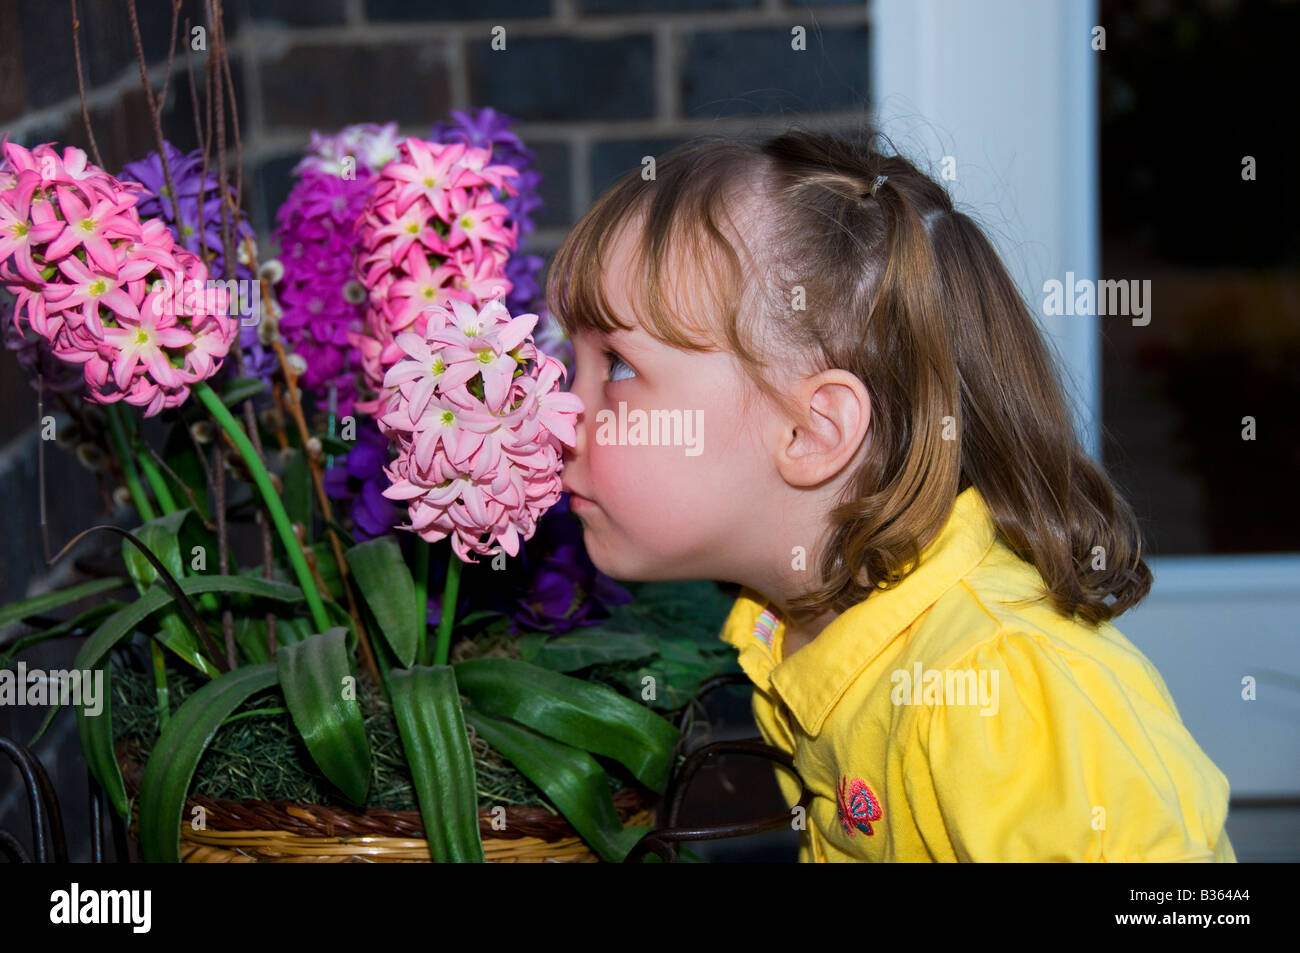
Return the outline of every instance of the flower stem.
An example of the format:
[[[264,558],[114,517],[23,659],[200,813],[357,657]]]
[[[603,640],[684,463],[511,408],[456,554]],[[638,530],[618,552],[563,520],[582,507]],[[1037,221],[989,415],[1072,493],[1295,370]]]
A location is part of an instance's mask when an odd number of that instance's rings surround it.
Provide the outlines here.
[[[110,436],[119,460],[130,493],[143,522],[147,522],[154,519],[156,515],[140,482],[133,455],[129,452],[124,428],[120,414],[120,408],[115,404],[106,404],[105,410],[110,430]]]
[[[263,462],[254,449],[249,439],[219,397],[205,381],[197,384],[193,390],[238,448],[253,479],[263,498],[307,602],[318,631],[324,632],[331,626],[316,585],[279,496],[275,491]]]
[[[429,664],[427,653],[427,620],[428,610],[427,606],[428,574],[431,544],[416,536],[415,543],[416,560],[414,575],[418,624],[417,631],[417,658],[422,665]]]
[[[175,501],[163,476],[147,452],[139,454],[139,464],[164,514],[174,512],[177,508]]]
[[[141,483],[135,465],[134,456],[129,450],[120,407],[115,404],[107,404],[105,410],[110,430],[110,436],[127,482],[128,489],[143,522],[149,522],[155,518],[155,514]],[[163,650],[155,639],[149,639],[150,644],[156,703],[160,729],[168,723],[170,714],[169,693]]]
[[[448,665],[450,641],[457,604],[462,562],[453,550],[450,555],[438,630],[434,665]]]

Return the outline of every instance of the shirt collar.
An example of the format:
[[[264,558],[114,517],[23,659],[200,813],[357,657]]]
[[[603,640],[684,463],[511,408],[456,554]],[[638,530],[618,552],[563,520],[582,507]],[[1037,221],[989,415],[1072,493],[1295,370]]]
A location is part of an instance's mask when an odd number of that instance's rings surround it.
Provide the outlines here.
[[[832,708],[884,647],[981,561],[995,542],[997,530],[986,503],[973,485],[959,494],[940,534],[922,550],[917,567],[893,588],[874,591],[867,599],[848,609],[791,657],[774,665],[784,634],[784,624],[776,627],[771,648],[754,631],[766,604],[760,595],[748,589],[740,595],[723,632],[723,639],[741,648],[739,664],[760,688],[775,690],[809,736],[817,735]],[[760,636],[770,627],[758,626]]]

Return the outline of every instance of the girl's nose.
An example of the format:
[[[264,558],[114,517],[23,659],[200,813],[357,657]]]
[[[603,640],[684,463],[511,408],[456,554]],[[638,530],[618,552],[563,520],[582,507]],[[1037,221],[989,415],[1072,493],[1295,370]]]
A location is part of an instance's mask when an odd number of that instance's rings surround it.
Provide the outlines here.
[[[575,421],[575,442],[573,448],[562,444],[562,458],[566,464],[583,453],[585,447],[586,411],[579,413]]]

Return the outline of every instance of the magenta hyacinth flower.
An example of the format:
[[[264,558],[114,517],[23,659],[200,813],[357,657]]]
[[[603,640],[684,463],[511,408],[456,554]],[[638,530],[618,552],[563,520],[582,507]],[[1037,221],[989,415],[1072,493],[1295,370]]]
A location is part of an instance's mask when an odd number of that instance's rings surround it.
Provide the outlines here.
[[[359,249],[357,224],[372,190],[377,173],[397,155],[397,125],[362,124],[351,126],[330,137],[313,132],[309,152],[293,171],[299,178],[278,213],[275,237],[280,246],[283,273],[276,287],[282,314],[279,331],[287,346],[304,360],[305,370],[300,382],[306,390],[322,398],[334,389],[338,415],[351,415],[357,396],[356,375],[362,363],[352,337],[363,330],[365,291],[352,273],[352,263]]]
[[[572,445],[576,436],[575,423],[584,406],[577,395],[557,390],[565,371],[561,363],[538,350],[529,335],[538,318],[532,314],[511,317],[498,298],[478,310],[465,302],[452,301],[450,309],[437,305],[422,313],[423,331],[401,331],[393,342],[401,357],[386,372],[383,384],[390,396],[377,420],[398,451],[387,471],[391,484],[383,496],[407,503],[411,528],[429,543],[450,536],[453,551],[463,561],[476,562],[469,553],[491,555],[496,545],[512,557],[536,530],[538,518],[561,498],[562,443]]]
[[[140,221],[137,202],[144,189],[136,183],[123,183],[87,161],[81,149],[69,148],[60,156],[49,143],[28,149],[6,140],[0,146],[5,160],[0,168],[0,221],[5,239],[0,246],[0,283],[17,298],[11,320],[21,336],[24,322],[48,344],[51,355],[81,368],[89,399],[101,403],[124,401],[144,408],[147,417],[186,401],[191,386],[216,372],[238,331],[238,321],[231,318],[224,288],[207,288],[207,270],[197,257],[177,245],[165,225],[156,219]]]

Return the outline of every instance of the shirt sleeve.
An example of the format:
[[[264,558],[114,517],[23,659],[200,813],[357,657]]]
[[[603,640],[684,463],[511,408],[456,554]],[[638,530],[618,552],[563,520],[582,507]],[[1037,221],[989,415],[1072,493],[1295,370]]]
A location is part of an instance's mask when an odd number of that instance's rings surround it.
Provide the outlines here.
[[[1019,861],[1211,861],[1227,814],[1228,781],[1185,729],[1171,701],[1167,706],[1153,685],[1131,686],[1096,659],[1061,648],[1044,635],[1009,632],[976,646],[953,668],[988,680],[990,705],[942,703],[930,698],[916,721],[916,735],[905,770],[909,796],[927,801],[944,830],[931,836],[945,837],[959,860],[980,862]]]

